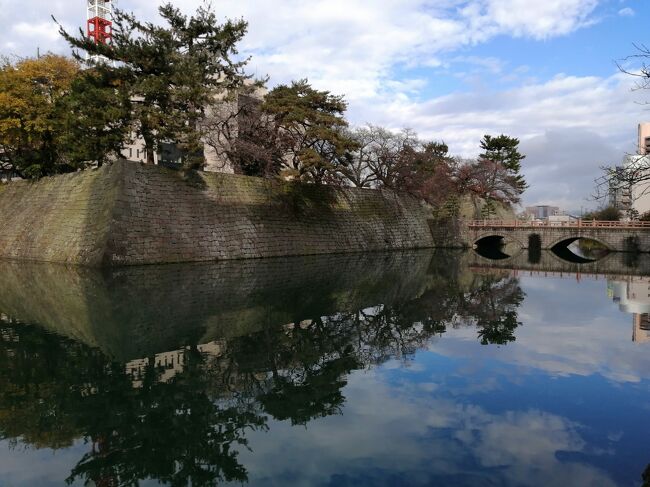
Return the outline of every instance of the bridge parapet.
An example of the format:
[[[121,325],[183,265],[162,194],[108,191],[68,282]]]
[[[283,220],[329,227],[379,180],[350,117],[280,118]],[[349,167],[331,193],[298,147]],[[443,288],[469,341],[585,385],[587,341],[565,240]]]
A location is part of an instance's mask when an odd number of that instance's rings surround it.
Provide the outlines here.
[[[528,248],[531,236],[536,235],[541,249],[551,249],[560,243],[573,241],[582,238],[588,238],[600,242],[612,251],[628,252],[632,251],[643,252],[650,252],[650,222],[633,221],[625,222],[581,220],[570,222],[546,222],[511,220],[474,220],[465,222],[462,226],[462,240],[470,247],[482,239],[495,236],[502,237],[505,242],[513,242],[524,248]]]
[[[650,221],[610,221],[588,220],[578,220],[566,222],[544,221],[500,220],[487,220],[475,220],[467,221],[466,224],[469,228],[492,228],[496,227],[503,228],[574,228],[578,229],[585,228],[605,228],[628,229],[645,229],[650,230]]]

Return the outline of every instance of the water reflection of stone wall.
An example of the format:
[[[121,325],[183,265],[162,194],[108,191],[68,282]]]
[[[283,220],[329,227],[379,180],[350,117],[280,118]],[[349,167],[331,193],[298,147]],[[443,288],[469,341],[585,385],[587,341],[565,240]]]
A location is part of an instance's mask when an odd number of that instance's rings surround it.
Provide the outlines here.
[[[246,334],[270,325],[280,325],[349,310],[416,297],[429,285],[432,254],[426,251],[385,254],[356,254],[226,262],[211,264],[124,268],[102,272],[83,268],[0,261],[0,312],[25,322],[36,323],[104,350],[111,356],[125,360],[176,348],[179,343],[204,343],[216,339]]]

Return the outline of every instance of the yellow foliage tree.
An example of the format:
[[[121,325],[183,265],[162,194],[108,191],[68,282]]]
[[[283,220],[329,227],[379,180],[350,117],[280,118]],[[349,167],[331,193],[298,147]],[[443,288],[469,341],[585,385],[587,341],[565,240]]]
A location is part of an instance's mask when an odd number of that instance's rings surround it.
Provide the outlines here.
[[[68,94],[73,82],[80,72],[80,67],[77,62],[68,58],[52,54],[48,54],[37,59],[23,59],[16,62],[5,61],[0,67],[0,160],[5,167],[24,177],[31,178],[71,171],[75,169],[57,154],[57,131],[61,130],[57,109],[58,102]]]

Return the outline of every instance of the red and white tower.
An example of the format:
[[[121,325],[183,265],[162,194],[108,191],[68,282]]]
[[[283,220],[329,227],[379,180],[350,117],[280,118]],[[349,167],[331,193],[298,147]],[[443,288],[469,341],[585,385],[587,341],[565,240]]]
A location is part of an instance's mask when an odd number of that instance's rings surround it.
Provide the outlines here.
[[[96,43],[106,44],[110,44],[112,37],[112,25],[114,0],[87,0],[87,36]],[[106,61],[100,56],[89,56],[89,60],[96,61]]]

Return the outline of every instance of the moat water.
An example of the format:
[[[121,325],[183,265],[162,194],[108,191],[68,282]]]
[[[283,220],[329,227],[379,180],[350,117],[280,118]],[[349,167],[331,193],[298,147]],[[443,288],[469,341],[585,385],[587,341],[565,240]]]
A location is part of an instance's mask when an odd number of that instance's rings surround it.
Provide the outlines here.
[[[95,271],[54,265],[0,262],[0,486],[94,485],[99,486],[163,485],[364,486],[650,486],[650,437],[650,274],[646,257],[604,260],[599,264],[568,264],[550,255],[537,256],[532,265],[524,259],[490,261],[470,252],[422,252],[314,257]]]

